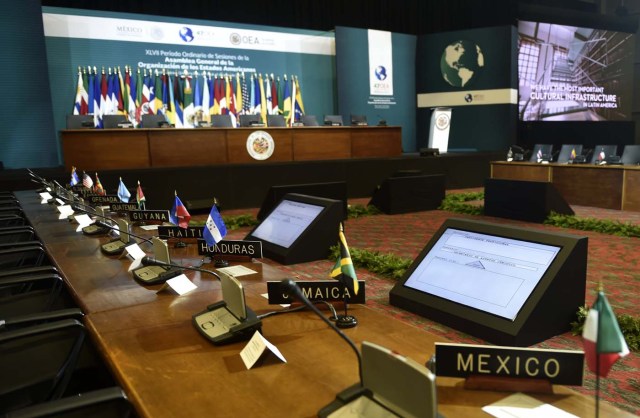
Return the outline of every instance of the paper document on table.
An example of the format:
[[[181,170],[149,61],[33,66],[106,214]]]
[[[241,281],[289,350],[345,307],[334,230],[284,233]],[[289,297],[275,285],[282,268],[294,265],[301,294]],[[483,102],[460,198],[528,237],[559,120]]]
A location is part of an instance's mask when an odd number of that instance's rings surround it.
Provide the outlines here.
[[[541,417],[550,418],[578,418],[578,417],[551,405],[538,400],[522,393],[515,393],[503,399],[482,408],[483,411],[497,418],[537,418]]]
[[[236,277],[258,273],[255,271],[247,267],[240,265],[235,265],[237,266],[233,266],[216,269],[218,270],[233,276]]]

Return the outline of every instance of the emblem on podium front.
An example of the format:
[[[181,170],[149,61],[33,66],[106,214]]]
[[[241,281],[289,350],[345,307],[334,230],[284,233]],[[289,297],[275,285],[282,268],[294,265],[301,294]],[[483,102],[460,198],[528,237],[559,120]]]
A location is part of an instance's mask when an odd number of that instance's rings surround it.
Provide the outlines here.
[[[447,129],[449,126],[450,120],[449,116],[445,113],[441,113],[441,114],[437,116],[435,123],[436,127],[441,130]]]
[[[275,147],[274,141],[271,135],[267,132],[258,130],[253,132],[248,136],[246,145],[249,155],[256,160],[266,160],[273,154]]]

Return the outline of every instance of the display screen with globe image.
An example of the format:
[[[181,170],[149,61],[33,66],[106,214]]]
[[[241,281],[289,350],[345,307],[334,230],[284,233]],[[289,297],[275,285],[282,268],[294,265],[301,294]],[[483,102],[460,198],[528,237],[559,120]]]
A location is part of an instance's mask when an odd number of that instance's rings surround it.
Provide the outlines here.
[[[440,65],[442,75],[445,81],[452,86],[460,88],[465,87],[469,87],[479,76],[484,66],[484,56],[480,47],[473,42],[466,40],[458,40],[446,46],[442,54]]]

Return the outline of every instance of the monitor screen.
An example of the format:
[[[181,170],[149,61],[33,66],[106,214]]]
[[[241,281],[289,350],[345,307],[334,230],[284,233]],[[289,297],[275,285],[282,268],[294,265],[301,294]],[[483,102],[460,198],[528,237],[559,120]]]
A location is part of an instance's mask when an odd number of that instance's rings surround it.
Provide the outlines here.
[[[281,247],[288,248],[293,244],[322,211],[325,207],[300,201],[296,201],[283,199],[276,207],[251,234],[254,237],[277,245]]]
[[[407,287],[513,321],[558,254],[562,247],[483,233],[467,231],[449,227],[444,231],[404,283]]]
[[[635,34],[609,30],[521,20],[518,24],[519,42],[518,61],[519,95],[519,117],[521,121],[630,121],[632,111]]]

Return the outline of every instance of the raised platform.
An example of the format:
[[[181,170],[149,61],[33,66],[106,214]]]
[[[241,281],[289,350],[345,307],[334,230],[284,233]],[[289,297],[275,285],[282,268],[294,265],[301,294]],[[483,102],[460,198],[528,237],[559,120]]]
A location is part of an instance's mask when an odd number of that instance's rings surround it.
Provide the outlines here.
[[[99,171],[100,181],[109,194],[115,194],[120,176],[133,195],[137,182],[140,181],[147,200],[147,209],[169,209],[173,202],[173,191],[176,190],[182,201],[209,200],[216,196],[224,209],[249,208],[259,207],[270,186],[280,185],[340,181],[346,181],[349,198],[370,197],[376,187],[385,179],[400,170],[418,170],[423,174],[444,174],[446,189],[481,187],[485,178],[490,176],[490,162],[503,157],[504,152],[479,152],[475,153],[449,153],[434,157],[422,157],[416,154],[390,158],[368,158],[295,162],[266,162],[262,164],[230,164],[206,166],[170,168],[126,169]],[[36,187],[29,180],[26,170],[0,170],[0,190],[22,190]],[[33,170],[45,177],[68,184],[70,172],[62,167]]]

